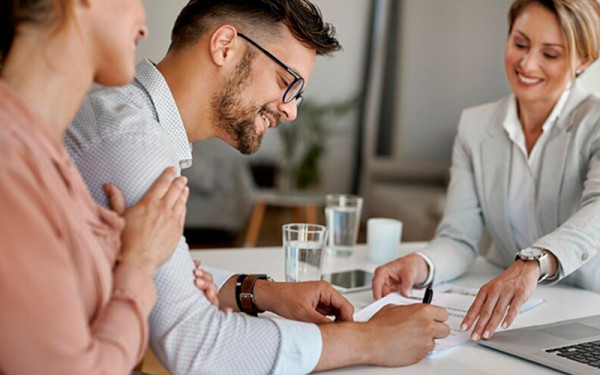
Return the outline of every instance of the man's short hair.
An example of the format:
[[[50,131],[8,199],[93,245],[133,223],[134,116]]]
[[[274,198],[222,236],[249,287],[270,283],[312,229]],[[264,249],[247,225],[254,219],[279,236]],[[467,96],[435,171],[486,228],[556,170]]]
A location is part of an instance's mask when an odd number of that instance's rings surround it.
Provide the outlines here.
[[[180,13],[175,23],[172,33],[170,50],[177,51],[195,43],[208,31],[220,25],[230,24],[252,37],[261,36],[267,37],[280,35],[281,24],[287,26],[294,37],[303,44],[315,50],[318,55],[327,55],[339,50],[341,46],[335,37],[335,28],[330,24],[323,21],[320,10],[308,0],[191,0]]]

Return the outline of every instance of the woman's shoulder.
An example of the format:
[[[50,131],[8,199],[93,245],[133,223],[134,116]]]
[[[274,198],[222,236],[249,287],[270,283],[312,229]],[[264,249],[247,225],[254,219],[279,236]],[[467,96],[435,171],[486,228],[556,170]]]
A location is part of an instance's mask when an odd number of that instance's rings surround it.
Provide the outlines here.
[[[464,109],[461,114],[458,127],[458,134],[468,134],[471,136],[476,136],[479,134],[485,134],[487,129],[496,125],[501,124],[505,116],[509,101],[513,96],[507,96],[495,101],[482,104]]]

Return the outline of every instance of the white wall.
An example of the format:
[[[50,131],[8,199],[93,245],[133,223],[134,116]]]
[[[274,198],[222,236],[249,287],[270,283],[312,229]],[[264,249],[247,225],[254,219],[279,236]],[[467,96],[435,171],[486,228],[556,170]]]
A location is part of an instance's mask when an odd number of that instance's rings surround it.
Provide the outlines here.
[[[177,16],[181,10],[188,2],[188,0],[142,0],[146,11],[146,19],[149,30],[149,35],[144,39],[140,43],[137,50],[137,54],[138,60],[145,58],[149,58],[156,63],[164,56],[170,43],[170,36],[173,25]]]
[[[397,123],[400,127],[395,137],[401,156],[409,158],[446,161],[450,158],[452,142],[461,110],[467,107],[495,100],[509,93],[509,86],[504,77],[503,53],[507,32],[506,12],[513,0],[482,1],[478,0],[404,0],[402,10],[402,44],[399,61],[401,73],[398,81],[399,93]]]

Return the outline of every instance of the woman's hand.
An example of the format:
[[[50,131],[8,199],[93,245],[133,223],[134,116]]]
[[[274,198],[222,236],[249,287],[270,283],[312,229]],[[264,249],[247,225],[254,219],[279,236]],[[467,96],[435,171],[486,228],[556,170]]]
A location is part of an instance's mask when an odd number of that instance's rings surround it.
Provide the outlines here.
[[[182,235],[189,189],[187,185],[187,177],[177,177],[175,169],[171,167],[165,170],[146,194],[138,203],[126,210],[123,194],[117,187],[111,184],[105,184],[104,188],[113,210],[124,218],[126,223],[121,237],[122,245],[119,261],[123,263],[132,265],[143,270],[152,278],[157,267],[161,265],[170,257]]]
[[[219,289],[213,281],[212,274],[200,268],[202,262],[195,260],[194,261],[196,267],[194,271],[195,280],[195,284],[197,288],[204,292],[205,296],[214,306],[219,306],[219,302],[218,297]]]
[[[540,274],[539,262],[518,260],[501,274],[481,287],[461,326],[464,331],[469,330],[477,318],[478,319],[471,335],[472,340],[477,341],[481,338],[490,339],[504,317],[502,328],[510,326],[518,314],[521,307],[530,297],[536,288]]]
[[[405,296],[410,297],[413,285],[422,283],[426,281],[428,276],[429,268],[427,264],[423,258],[417,254],[409,254],[377,268],[373,279],[372,286],[373,297],[377,300],[394,291],[399,291]]]

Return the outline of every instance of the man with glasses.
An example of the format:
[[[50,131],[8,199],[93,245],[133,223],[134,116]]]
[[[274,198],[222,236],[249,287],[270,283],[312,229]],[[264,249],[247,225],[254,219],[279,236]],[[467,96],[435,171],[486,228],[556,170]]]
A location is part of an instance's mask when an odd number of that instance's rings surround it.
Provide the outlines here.
[[[122,88],[94,87],[84,102],[65,138],[65,143],[96,200],[107,205],[103,184],[110,181],[122,189],[127,205],[134,204],[166,167],[186,168],[192,164],[190,143],[216,136],[245,154],[256,152],[267,129],[276,127],[281,120],[294,120],[317,55],[327,55],[340,49],[332,26],[322,21],[320,11],[307,0],[191,0],[179,15],[172,33],[172,43],[166,57],[157,64],[144,60],[137,66],[135,82]],[[446,311],[430,305],[385,308],[367,323],[352,323],[353,306],[326,282],[289,283],[272,282],[264,275],[235,275],[219,270],[210,270],[216,283],[206,270],[197,272],[183,237],[172,258],[158,270],[155,279],[159,298],[150,318],[151,346],[160,361],[174,374],[199,373],[303,373],[356,364],[396,366],[410,364],[422,358],[433,348],[434,339],[447,336]],[[262,319],[253,317],[266,309],[289,319]],[[325,315],[336,315],[336,322],[332,323]],[[198,289],[194,285],[194,273],[197,277]]]

